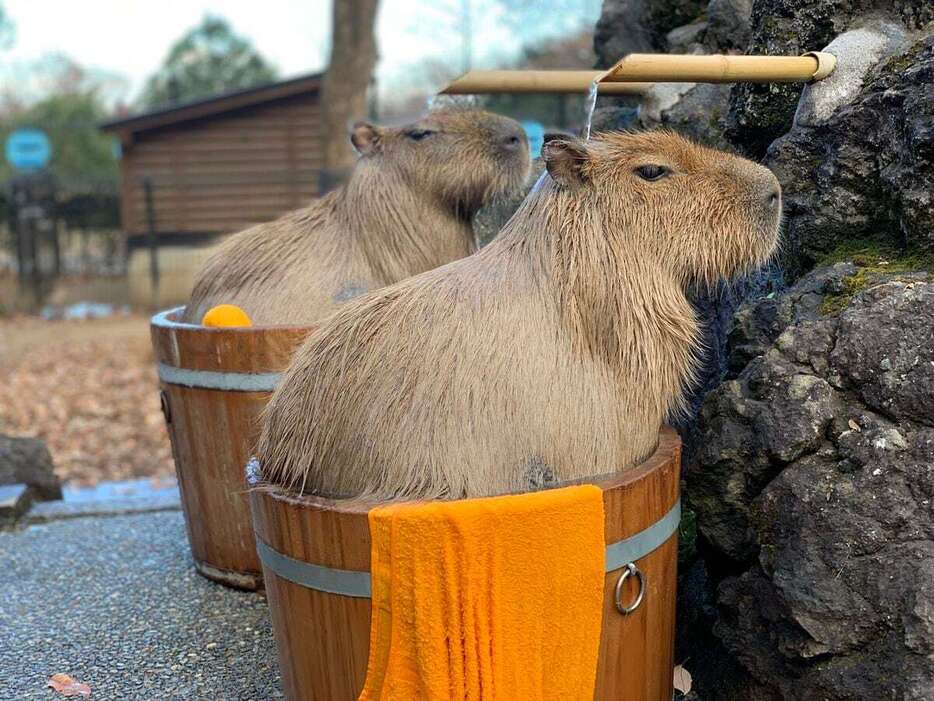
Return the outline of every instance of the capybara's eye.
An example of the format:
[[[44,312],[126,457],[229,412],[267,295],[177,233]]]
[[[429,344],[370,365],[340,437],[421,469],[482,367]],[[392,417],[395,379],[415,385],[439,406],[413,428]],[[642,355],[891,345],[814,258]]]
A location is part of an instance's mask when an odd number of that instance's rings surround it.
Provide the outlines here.
[[[427,129],[417,129],[406,132],[406,136],[411,139],[415,141],[420,141],[437,133],[433,130]]]
[[[643,179],[649,181],[655,181],[660,179],[670,173],[669,169],[663,166],[651,164],[638,167],[635,171],[638,176]]]

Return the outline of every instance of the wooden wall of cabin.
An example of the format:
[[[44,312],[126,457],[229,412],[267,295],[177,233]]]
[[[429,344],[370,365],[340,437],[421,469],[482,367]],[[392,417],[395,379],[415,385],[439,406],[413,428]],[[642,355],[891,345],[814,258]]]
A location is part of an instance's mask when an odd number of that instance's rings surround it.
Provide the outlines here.
[[[256,223],[272,220],[284,212],[303,206],[317,193],[321,158],[320,118],[317,94],[287,98],[234,112],[136,134],[130,146],[125,144],[122,163],[122,221],[125,232],[130,236],[146,233],[148,229],[143,180],[148,178],[152,181],[157,233],[227,233],[237,231]]]

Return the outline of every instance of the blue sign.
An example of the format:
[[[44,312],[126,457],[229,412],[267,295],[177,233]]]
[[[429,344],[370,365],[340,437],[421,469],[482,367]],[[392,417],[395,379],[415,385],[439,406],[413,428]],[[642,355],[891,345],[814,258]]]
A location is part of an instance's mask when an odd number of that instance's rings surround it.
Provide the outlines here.
[[[543,125],[537,122],[531,121],[523,121],[522,125],[529,141],[530,150],[530,154],[533,159],[538,158],[541,154],[541,149],[543,145],[545,131]]]
[[[36,170],[46,167],[51,157],[51,145],[49,139],[43,131],[33,128],[25,128],[16,130],[9,135],[5,144],[5,151],[6,159],[11,166],[18,170]]]

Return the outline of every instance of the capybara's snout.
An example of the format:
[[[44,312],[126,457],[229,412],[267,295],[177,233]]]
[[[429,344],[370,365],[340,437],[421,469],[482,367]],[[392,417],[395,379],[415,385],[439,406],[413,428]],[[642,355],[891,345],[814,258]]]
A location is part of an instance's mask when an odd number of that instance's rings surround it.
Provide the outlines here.
[[[744,159],[736,159],[728,175],[737,182],[740,188],[738,201],[745,202],[748,209],[748,219],[751,225],[751,232],[756,240],[756,248],[763,249],[759,251],[760,257],[768,257],[777,242],[782,212],[782,192],[780,183],[772,171],[763,166]]]
[[[488,141],[491,155],[500,167],[521,172],[524,179],[531,162],[529,143],[524,129],[520,123],[512,119],[498,115],[491,115],[488,133]]]
[[[753,182],[753,186],[757,200],[769,216],[778,217],[781,212],[781,200],[782,192],[780,184],[778,180],[771,170],[763,166],[755,166],[756,172],[756,176]]]

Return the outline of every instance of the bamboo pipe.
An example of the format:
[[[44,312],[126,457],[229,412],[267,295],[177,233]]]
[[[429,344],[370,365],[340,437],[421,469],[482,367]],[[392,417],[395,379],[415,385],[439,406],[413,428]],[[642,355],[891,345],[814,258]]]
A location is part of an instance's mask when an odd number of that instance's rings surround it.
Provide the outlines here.
[[[695,55],[639,54],[627,55],[608,70],[601,81],[612,82],[626,82],[637,81],[715,83],[746,82],[762,83],[771,82],[807,82],[827,77],[835,68],[836,60],[833,55],[821,52],[811,52],[800,56]]]
[[[810,52],[800,56],[685,55],[649,54],[630,54],[606,71],[471,71],[447,86],[441,94],[545,93],[551,94],[588,92],[594,80],[598,80],[598,92],[603,95],[642,94],[655,82],[696,82],[713,83],[736,82],[806,82],[824,79],[834,70],[837,61],[833,55],[822,52]]]
[[[523,71],[501,70],[473,70],[454,81],[442,90],[441,94],[483,94],[506,93],[576,94],[587,93],[593,81],[605,75],[607,71],[585,70],[535,70]],[[600,83],[598,90],[601,95],[625,95],[642,94],[650,87],[651,83],[627,82]]]

